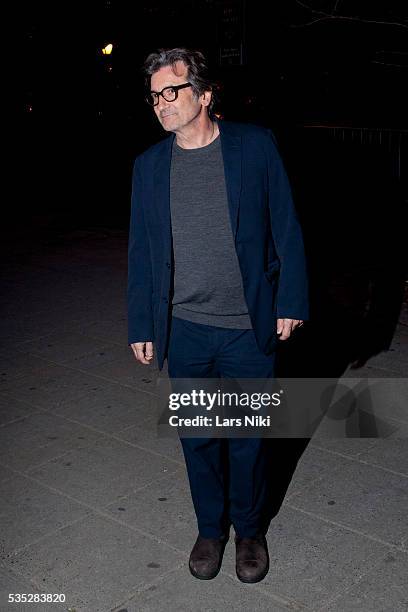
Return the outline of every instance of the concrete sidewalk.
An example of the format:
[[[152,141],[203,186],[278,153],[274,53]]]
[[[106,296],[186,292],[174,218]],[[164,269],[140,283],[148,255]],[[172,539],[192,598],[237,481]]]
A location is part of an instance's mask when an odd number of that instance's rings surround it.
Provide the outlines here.
[[[268,535],[271,569],[266,579],[257,585],[244,585],[235,577],[233,537],[227,546],[222,570],[214,581],[198,581],[188,573],[188,556],[196,537],[196,524],[179,440],[156,438],[154,411],[157,366],[138,366],[128,346],[126,312],[127,232],[90,228],[51,238],[28,232],[2,244],[10,262],[2,285],[5,296],[2,318],[0,455],[1,505],[0,611],[157,612],[166,611],[311,610],[329,612],[400,612],[408,610],[408,439],[362,439],[312,440],[301,459],[279,515],[273,520]],[[408,330],[406,317],[399,326],[391,350],[376,356],[358,375],[404,377],[408,370]],[[9,593],[65,594],[65,603],[8,603]],[[400,423],[408,430],[408,414],[402,413]]]

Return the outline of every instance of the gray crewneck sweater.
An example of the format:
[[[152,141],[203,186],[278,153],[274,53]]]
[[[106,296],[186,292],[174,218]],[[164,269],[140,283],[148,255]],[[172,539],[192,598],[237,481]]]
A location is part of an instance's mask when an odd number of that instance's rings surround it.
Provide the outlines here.
[[[170,201],[175,269],[173,305],[173,316],[203,324],[229,328],[248,329],[252,328],[247,306],[244,296],[242,278],[233,238],[229,214],[220,137],[219,135],[213,142],[203,147],[192,149],[182,149],[174,139],[172,155],[170,179]]]

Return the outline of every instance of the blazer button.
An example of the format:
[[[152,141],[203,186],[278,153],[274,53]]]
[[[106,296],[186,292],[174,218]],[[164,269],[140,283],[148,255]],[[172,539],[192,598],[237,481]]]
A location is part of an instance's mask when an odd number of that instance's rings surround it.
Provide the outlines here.
[[[167,269],[168,268],[172,267],[171,266],[169,262],[166,262]]]

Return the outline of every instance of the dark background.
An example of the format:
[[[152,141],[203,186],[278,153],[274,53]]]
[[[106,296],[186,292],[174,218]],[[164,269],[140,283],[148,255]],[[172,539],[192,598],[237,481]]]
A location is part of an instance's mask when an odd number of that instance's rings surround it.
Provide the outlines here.
[[[292,0],[273,1],[269,10],[260,2],[200,0],[129,3],[104,0],[85,10],[72,4],[47,9],[33,5],[23,13],[22,73],[18,77],[23,86],[22,116],[25,156],[24,173],[30,172],[30,194],[34,185],[42,195],[27,211],[35,215],[41,210],[90,212],[91,220],[96,207],[99,220],[115,217],[125,219],[128,212],[129,170],[136,154],[165,135],[151,110],[143,101],[143,82],[140,67],[147,54],[158,47],[191,46],[203,50],[221,87],[218,111],[227,119],[259,123],[274,128],[291,173],[292,139],[320,141],[322,129],[306,130],[305,125],[342,126],[373,129],[363,135],[379,139],[378,128],[385,130],[383,141],[392,138],[392,154],[401,156],[400,145],[401,133],[388,131],[407,129],[408,11],[407,3],[354,0],[297,2]],[[240,47],[243,56],[231,64],[220,60],[222,49]],[[114,46],[112,54],[104,57],[101,50],[110,41]],[[405,146],[402,160],[395,160],[395,171],[401,174],[398,165],[407,161]],[[56,197],[49,198],[45,192],[52,183]]]
[[[347,360],[362,359],[388,345],[398,318],[406,276],[407,143],[408,9],[406,2],[351,0],[276,1],[266,4],[259,2],[201,0],[131,3],[109,1],[92,3],[87,9],[73,3],[50,7],[32,5],[22,11],[20,128],[17,144],[22,156],[16,178],[18,202],[6,210],[7,226],[26,224],[57,236],[67,230],[88,226],[128,229],[133,158],[165,134],[145,101],[141,65],[147,54],[159,47],[190,46],[205,52],[219,87],[218,113],[225,119],[256,123],[273,128],[287,169],[304,232],[312,289],[312,317],[319,321],[320,342],[326,342],[325,329],[336,321],[340,344],[357,328],[356,348],[347,348]],[[112,55],[102,55],[103,46],[113,43]]]

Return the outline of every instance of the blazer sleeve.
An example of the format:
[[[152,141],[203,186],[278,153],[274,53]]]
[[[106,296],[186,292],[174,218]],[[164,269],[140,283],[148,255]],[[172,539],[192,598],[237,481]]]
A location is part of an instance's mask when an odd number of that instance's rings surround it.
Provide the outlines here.
[[[152,306],[152,285],[151,254],[145,221],[143,202],[142,160],[139,156],[135,161],[133,171],[130,222],[128,248],[128,278],[127,293],[128,315],[128,345],[137,342],[154,341],[154,330]]]
[[[272,235],[280,262],[280,272],[277,299],[277,318],[289,318],[303,320],[309,319],[309,302],[307,268],[302,232],[293,201],[291,187],[280,155],[277,148],[276,140],[272,131],[268,129],[268,142],[267,146],[268,164],[268,173],[269,205]]]

